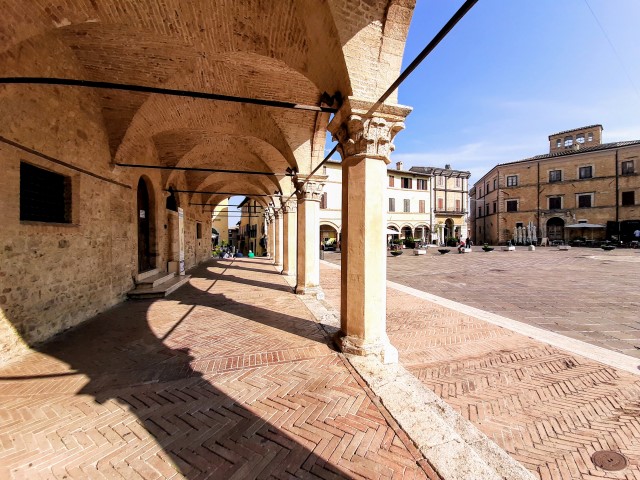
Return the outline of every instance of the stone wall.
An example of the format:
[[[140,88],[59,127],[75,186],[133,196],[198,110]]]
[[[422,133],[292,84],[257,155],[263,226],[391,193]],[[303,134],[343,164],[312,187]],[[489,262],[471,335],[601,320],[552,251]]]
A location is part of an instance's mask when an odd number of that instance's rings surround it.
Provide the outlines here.
[[[100,110],[86,92],[81,94],[76,89],[30,89],[21,93],[6,87],[0,97],[0,121],[3,125],[0,144],[0,169],[3,173],[3,187],[0,191],[0,338],[0,364],[28,351],[29,346],[38,344],[125,299],[137,272],[137,185],[141,171],[111,167],[109,146],[100,118]],[[20,162],[24,162],[71,178],[71,224],[20,221]],[[185,214],[186,266],[190,267],[210,256],[210,214],[188,207]],[[153,214],[156,238],[151,250],[157,252],[157,266],[165,270],[168,253],[167,214],[161,176],[150,174],[155,207]],[[202,222],[202,239],[196,240],[196,221]]]

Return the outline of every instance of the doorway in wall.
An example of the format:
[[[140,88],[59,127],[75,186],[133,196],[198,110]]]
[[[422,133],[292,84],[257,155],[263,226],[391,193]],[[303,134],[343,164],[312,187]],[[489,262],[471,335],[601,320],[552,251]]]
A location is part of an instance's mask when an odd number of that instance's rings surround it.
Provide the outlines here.
[[[138,240],[138,272],[144,272],[155,268],[155,258],[151,251],[151,247],[153,243],[152,212],[151,208],[152,204],[149,193],[147,182],[142,176],[138,182],[137,195]]]

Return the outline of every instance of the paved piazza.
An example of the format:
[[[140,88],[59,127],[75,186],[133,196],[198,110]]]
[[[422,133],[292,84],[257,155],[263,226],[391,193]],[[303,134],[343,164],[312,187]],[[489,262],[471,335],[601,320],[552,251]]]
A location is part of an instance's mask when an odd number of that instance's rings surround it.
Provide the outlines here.
[[[541,480],[640,479],[640,371],[634,374],[623,371],[426,300],[393,288],[387,288],[387,330],[391,343],[398,349],[400,363],[419,380]],[[391,271],[411,264],[434,265],[447,266],[449,272],[460,268],[460,261],[476,261],[478,266],[497,261],[511,253],[479,254],[421,258],[402,255],[389,261],[402,260],[391,267]],[[340,270],[323,265],[321,281],[329,304],[338,310],[340,303]],[[620,471],[605,471],[595,466],[591,460],[592,454],[602,450],[613,450],[627,456],[628,466]],[[553,257],[556,252],[545,252],[537,258]],[[518,253],[504,261],[517,262]],[[571,256],[563,258],[570,266]]]
[[[388,279],[413,288],[555,332],[595,345],[640,358],[640,249],[618,249],[611,252],[587,248],[572,248],[568,251],[560,251],[555,248],[537,248],[533,253],[520,246],[515,252],[502,252],[498,246],[495,251],[487,253],[475,246],[472,254],[458,255],[454,247],[449,254],[440,255],[435,248],[430,248],[425,256],[413,256],[411,250],[405,250],[402,256],[388,258]],[[327,252],[324,259],[339,264],[339,254]]]
[[[230,479],[439,478],[350,365],[333,348],[330,340],[279,273],[264,259],[211,262],[193,271],[190,282],[165,300],[124,302],[23,359],[0,369],[0,479],[146,479]]]

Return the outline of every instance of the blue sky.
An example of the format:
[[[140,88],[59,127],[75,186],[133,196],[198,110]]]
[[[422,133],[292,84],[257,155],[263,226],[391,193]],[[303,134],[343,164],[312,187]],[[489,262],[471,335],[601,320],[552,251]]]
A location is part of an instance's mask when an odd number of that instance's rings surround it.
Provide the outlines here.
[[[548,152],[548,136],[556,132],[593,124],[603,124],[603,142],[640,139],[640,0],[480,0],[400,87],[399,102],[414,108],[406,121],[406,129],[396,136],[392,164],[403,160],[405,169],[414,166],[443,166],[450,163],[453,168],[472,171],[472,183],[498,163],[513,161]],[[464,0],[418,0],[411,24],[404,56],[403,68],[412,61],[462,4]],[[333,142],[328,138],[326,152],[332,148]]]
[[[407,129],[397,135],[392,162],[403,160],[405,168],[415,165],[443,166],[449,162],[453,168],[472,171],[472,183],[498,163],[521,159],[548,152],[548,135],[563,130],[599,123],[604,126],[603,142],[640,139],[640,0],[481,0],[400,87],[399,102],[415,109],[406,120]],[[404,67],[415,57],[462,4],[462,0],[418,0],[409,32],[404,59]]]

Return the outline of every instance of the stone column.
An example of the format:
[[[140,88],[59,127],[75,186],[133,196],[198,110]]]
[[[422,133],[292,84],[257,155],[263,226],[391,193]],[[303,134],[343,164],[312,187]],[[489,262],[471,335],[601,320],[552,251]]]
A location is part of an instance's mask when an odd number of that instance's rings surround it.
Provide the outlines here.
[[[410,111],[408,107],[382,105],[372,116],[367,113],[372,104],[348,98],[328,127],[339,144],[338,150],[342,156],[343,181],[342,186],[341,323],[341,329],[336,339],[341,349],[347,353],[376,356],[385,363],[396,363],[398,358],[397,350],[390,344],[386,331],[386,209],[384,204],[387,175],[386,167],[390,162],[390,154],[393,149],[392,139],[404,127],[403,120]]]
[[[272,209],[269,214],[269,255],[271,259],[275,261],[275,238],[276,234],[275,223],[275,217]]]
[[[324,296],[320,286],[319,261],[320,250],[319,229],[320,200],[326,176],[315,176],[306,178],[298,177],[296,181],[297,185],[297,272],[296,294],[316,294],[320,299]]]
[[[284,217],[283,222],[284,237],[283,250],[283,269],[282,274],[287,275],[296,275],[296,270],[297,230],[297,199],[291,199],[285,204],[283,206]]]
[[[283,214],[281,209],[277,209],[274,214],[275,245],[274,250],[274,265],[277,267],[282,267],[283,247]]]

